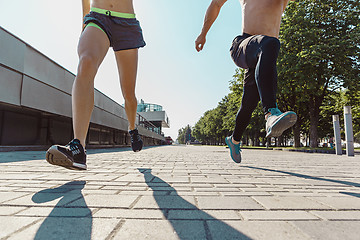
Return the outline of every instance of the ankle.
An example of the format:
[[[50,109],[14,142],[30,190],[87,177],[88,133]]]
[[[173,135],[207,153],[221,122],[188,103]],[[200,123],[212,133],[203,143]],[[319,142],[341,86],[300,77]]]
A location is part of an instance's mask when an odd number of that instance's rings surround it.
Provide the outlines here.
[[[241,142],[239,141],[234,140],[233,136],[231,139],[233,144],[237,145]]]
[[[272,114],[269,112],[265,114],[265,120],[267,120],[267,118]]]

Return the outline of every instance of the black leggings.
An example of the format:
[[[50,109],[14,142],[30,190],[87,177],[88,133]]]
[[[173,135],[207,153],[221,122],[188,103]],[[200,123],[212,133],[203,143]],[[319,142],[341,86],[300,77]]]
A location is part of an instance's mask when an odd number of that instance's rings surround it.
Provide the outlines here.
[[[277,80],[276,62],[280,48],[280,43],[277,38],[261,35],[254,35],[254,36],[244,33],[244,34],[235,38],[230,51],[235,64],[240,67],[246,69],[245,72],[243,95],[241,105],[236,117],[236,123],[233,135],[234,141],[240,141],[243,133],[250,122],[251,116],[257,105],[260,99],[262,104],[264,113],[266,114],[269,108],[276,108],[276,102]]]

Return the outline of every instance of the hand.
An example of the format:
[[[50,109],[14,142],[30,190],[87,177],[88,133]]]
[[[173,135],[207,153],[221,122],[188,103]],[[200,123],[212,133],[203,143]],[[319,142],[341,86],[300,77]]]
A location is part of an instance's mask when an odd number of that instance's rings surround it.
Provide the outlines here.
[[[206,37],[204,35],[200,34],[195,41],[195,47],[198,52],[202,50],[206,41]]]

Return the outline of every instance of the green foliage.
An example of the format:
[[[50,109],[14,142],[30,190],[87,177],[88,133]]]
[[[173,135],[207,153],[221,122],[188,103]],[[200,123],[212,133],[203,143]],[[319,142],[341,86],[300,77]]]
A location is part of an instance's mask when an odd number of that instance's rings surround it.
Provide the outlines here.
[[[310,147],[317,147],[318,139],[333,136],[332,115],[337,114],[343,119],[343,106],[352,105],[353,125],[356,141],[360,141],[360,21],[360,0],[299,0],[290,1],[289,5],[284,13],[280,31],[281,48],[278,60],[278,106],[283,111],[293,110],[298,114],[298,120],[293,129],[293,133],[296,148],[300,146],[300,135],[310,137]],[[230,93],[219,102],[217,107],[204,113],[192,130],[192,134],[201,142],[209,144],[216,144],[223,143],[225,136],[230,135],[234,128],[236,115],[241,103],[243,88],[244,70],[237,69],[229,85]],[[264,117],[260,106],[254,111],[250,123],[243,136],[243,142],[247,143],[249,138],[256,145],[265,140]],[[183,139],[185,128],[179,130],[178,140]],[[292,135],[289,130],[282,135],[286,138]]]
[[[349,87],[359,89],[359,79],[360,73],[359,62],[359,44],[360,40],[359,19],[359,0],[344,0],[340,1],[328,0],[304,0],[300,1],[290,2],[288,7],[284,14],[280,34],[280,38],[282,45],[281,52],[279,56],[279,93],[282,105],[286,108],[292,107],[298,114],[299,118],[298,127],[300,131],[307,131],[310,136],[311,147],[316,147],[319,135],[318,128],[321,119],[320,112],[324,102],[330,100],[329,96],[337,90]],[[309,120],[309,128],[305,130],[307,119]],[[319,132],[328,130],[326,126]]]
[[[190,125],[187,125],[187,126],[178,130],[178,135],[177,140],[180,144],[184,144],[188,141],[191,140],[191,129]]]

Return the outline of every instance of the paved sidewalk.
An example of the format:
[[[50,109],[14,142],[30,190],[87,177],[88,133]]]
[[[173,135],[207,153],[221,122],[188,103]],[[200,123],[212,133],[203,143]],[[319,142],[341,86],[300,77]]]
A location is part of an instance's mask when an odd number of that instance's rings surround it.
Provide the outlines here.
[[[166,146],[147,148],[137,154],[127,149],[88,150],[88,171],[81,172],[73,171],[50,165],[44,160],[45,152],[12,152],[0,153],[0,239],[191,239],[320,239],[333,240],[360,239],[360,156],[351,157],[322,154],[316,154],[261,150],[243,150],[243,161],[241,165],[233,163],[225,147],[187,146]]]

